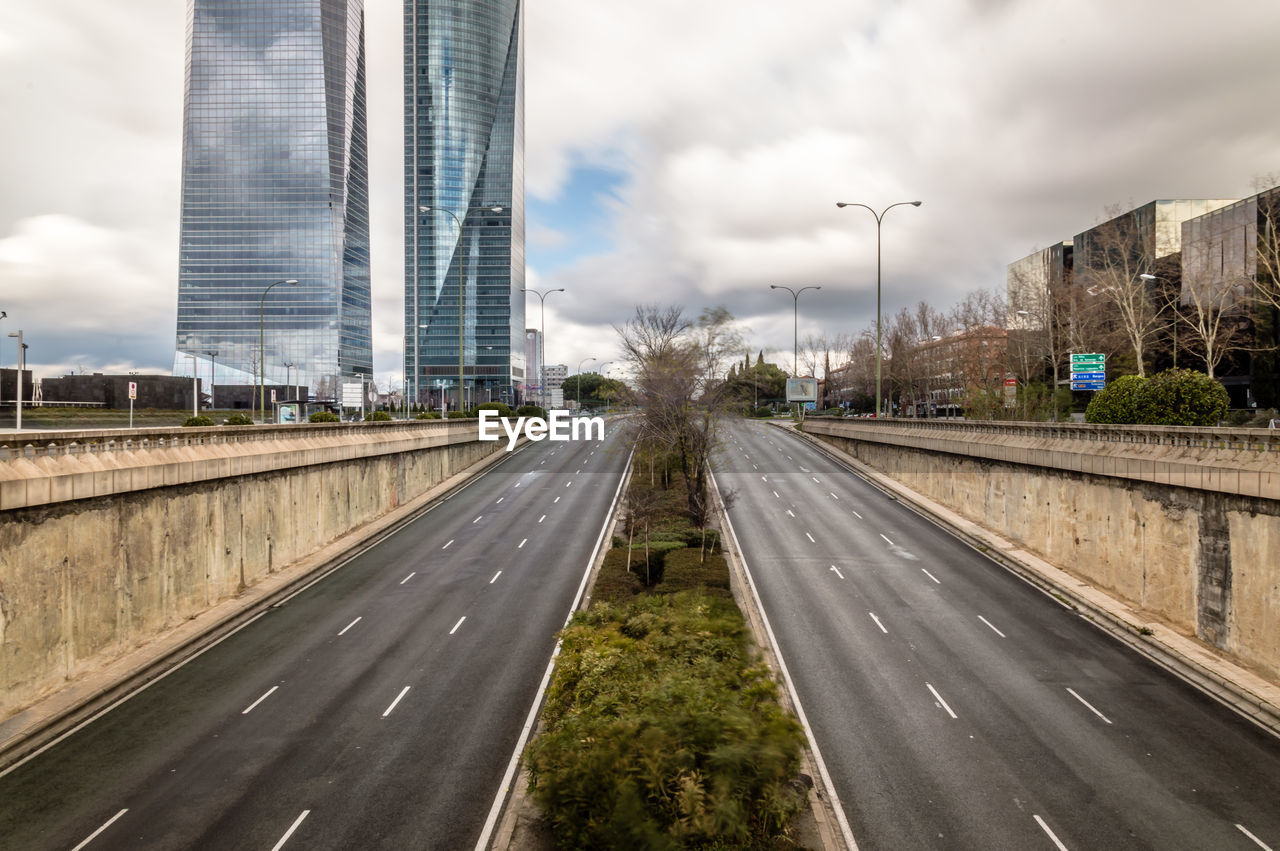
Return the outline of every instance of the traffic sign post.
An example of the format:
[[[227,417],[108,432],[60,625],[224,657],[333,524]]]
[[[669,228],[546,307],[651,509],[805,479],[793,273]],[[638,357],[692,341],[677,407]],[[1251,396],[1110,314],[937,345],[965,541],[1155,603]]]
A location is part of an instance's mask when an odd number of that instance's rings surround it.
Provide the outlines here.
[[[132,429],[133,425],[134,401],[137,396],[137,383],[132,381],[128,383],[130,406],[130,411],[129,428]]]
[[[1096,391],[1104,389],[1106,380],[1105,360],[1107,356],[1103,353],[1070,354],[1070,388],[1074,391]]]

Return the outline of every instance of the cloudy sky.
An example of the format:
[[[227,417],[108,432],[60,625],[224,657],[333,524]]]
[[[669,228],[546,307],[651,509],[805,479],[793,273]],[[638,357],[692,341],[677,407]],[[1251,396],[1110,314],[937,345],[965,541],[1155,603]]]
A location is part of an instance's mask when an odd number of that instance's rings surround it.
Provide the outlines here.
[[[1235,198],[1249,194],[1258,175],[1280,171],[1280,50],[1280,4],[1272,0],[1074,0],[1069,5],[1035,0],[643,0],[534,0],[525,12],[529,285],[567,288],[547,300],[548,357],[574,366],[586,357],[613,358],[613,331],[641,301],[727,307],[749,328],[752,348],[790,352],[793,306],[768,284],[824,287],[801,297],[800,334],[858,332],[875,319],[875,223],[867,210],[835,208],[837,199],[881,206],[919,198],[924,206],[890,211],[883,232],[885,311],[923,299],[945,309],[970,290],[1003,286],[1006,263],[1094,224],[1106,206],[1167,198]],[[172,366],[176,295],[185,4],[177,0],[43,0],[0,5],[0,311],[0,365],[14,367],[17,349],[6,333],[23,329],[38,377],[76,369],[166,371]],[[400,0],[367,0],[375,366],[379,382],[399,382],[402,333],[401,12]]]

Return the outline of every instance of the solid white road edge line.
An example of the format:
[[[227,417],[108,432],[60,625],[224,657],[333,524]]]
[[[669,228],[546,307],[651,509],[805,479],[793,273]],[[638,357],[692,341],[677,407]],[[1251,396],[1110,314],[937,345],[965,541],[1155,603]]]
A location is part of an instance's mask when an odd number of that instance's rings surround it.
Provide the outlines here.
[[[342,635],[354,626],[361,620],[362,620],[362,616],[359,616],[350,623],[340,631],[337,635],[340,636]]]
[[[1235,826],[1249,838],[1255,842],[1260,847],[1266,851],[1272,851],[1272,849],[1261,840],[1242,825],[1237,823]]]
[[[979,615],[978,618],[998,635],[1002,638],[1006,638],[1007,636],[997,628],[989,621],[983,616]]]
[[[925,682],[927,687],[945,711],[949,714],[952,719],[957,719],[958,716],[954,713],[947,703],[930,683]]]
[[[247,715],[258,705],[278,689],[278,685],[276,686],[272,686],[270,689],[242,711],[242,715]]]
[[[1061,851],[1069,851],[1066,847],[1056,836],[1053,832],[1039,815],[1033,813],[1033,818],[1054,843],[1057,848]]]
[[[1081,703],[1089,709],[1106,723],[1110,725],[1112,723],[1109,719],[1071,688],[1067,687],[1067,691]]]
[[[128,808],[122,809],[71,850],[74,851],[80,851],[118,819],[128,811]]]
[[[537,715],[553,672],[556,658],[560,652],[561,642],[557,640],[538,690],[533,701],[482,830],[474,851],[486,851],[488,844],[512,785],[512,781],[520,759],[536,721]],[[627,458],[610,508],[606,515],[600,533],[565,621],[567,623],[577,609],[585,590],[586,585],[615,511],[634,453],[634,446]]]
[[[410,689],[410,686],[405,686],[382,714],[383,718],[387,717],[394,709],[400,701]]]
[[[309,815],[310,810],[304,810],[293,823],[272,849],[272,851],[278,851],[288,840],[300,825],[305,818]]]
[[[746,575],[748,585],[764,626],[797,715],[808,738],[810,747],[843,836],[850,851],[859,851],[854,839],[843,808],[817,744],[816,738],[804,712],[799,696],[784,659],[750,571],[745,555],[738,539],[731,520],[726,512],[725,517],[726,525]],[[719,490],[714,473],[709,473],[710,480],[718,495]]]

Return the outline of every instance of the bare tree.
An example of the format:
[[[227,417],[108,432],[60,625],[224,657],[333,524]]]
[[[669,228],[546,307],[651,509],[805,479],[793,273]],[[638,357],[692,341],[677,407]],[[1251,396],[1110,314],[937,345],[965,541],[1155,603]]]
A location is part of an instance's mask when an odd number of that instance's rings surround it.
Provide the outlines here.
[[[741,350],[742,342],[732,325],[732,316],[721,307],[704,312],[696,325],[685,318],[680,307],[641,306],[627,324],[615,327],[621,342],[624,355],[636,374],[635,393],[643,412],[643,432],[655,447],[664,446],[675,454],[687,485],[690,516],[697,526],[704,526],[710,513],[707,485],[707,462],[714,445],[717,421],[727,395],[723,391],[727,386],[718,374],[731,355]]]
[[[1087,295],[1096,297],[1113,306],[1121,329],[1135,357],[1138,374],[1145,375],[1145,359],[1151,343],[1168,323],[1164,316],[1167,306],[1156,297],[1158,288],[1152,279],[1141,277],[1154,271],[1156,265],[1152,247],[1145,244],[1142,230],[1132,213],[1121,213],[1117,206],[1106,210],[1110,218],[1090,231],[1086,245],[1075,247],[1075,275]]]

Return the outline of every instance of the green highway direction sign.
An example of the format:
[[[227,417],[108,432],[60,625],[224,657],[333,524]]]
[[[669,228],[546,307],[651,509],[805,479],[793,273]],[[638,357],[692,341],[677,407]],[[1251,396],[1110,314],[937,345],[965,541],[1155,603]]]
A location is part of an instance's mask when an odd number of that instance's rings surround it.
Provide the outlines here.
[[[1070,354],[1070,368],[1071,390],[1100,391],[1105,385],[1105,354],[1098,353]]]

